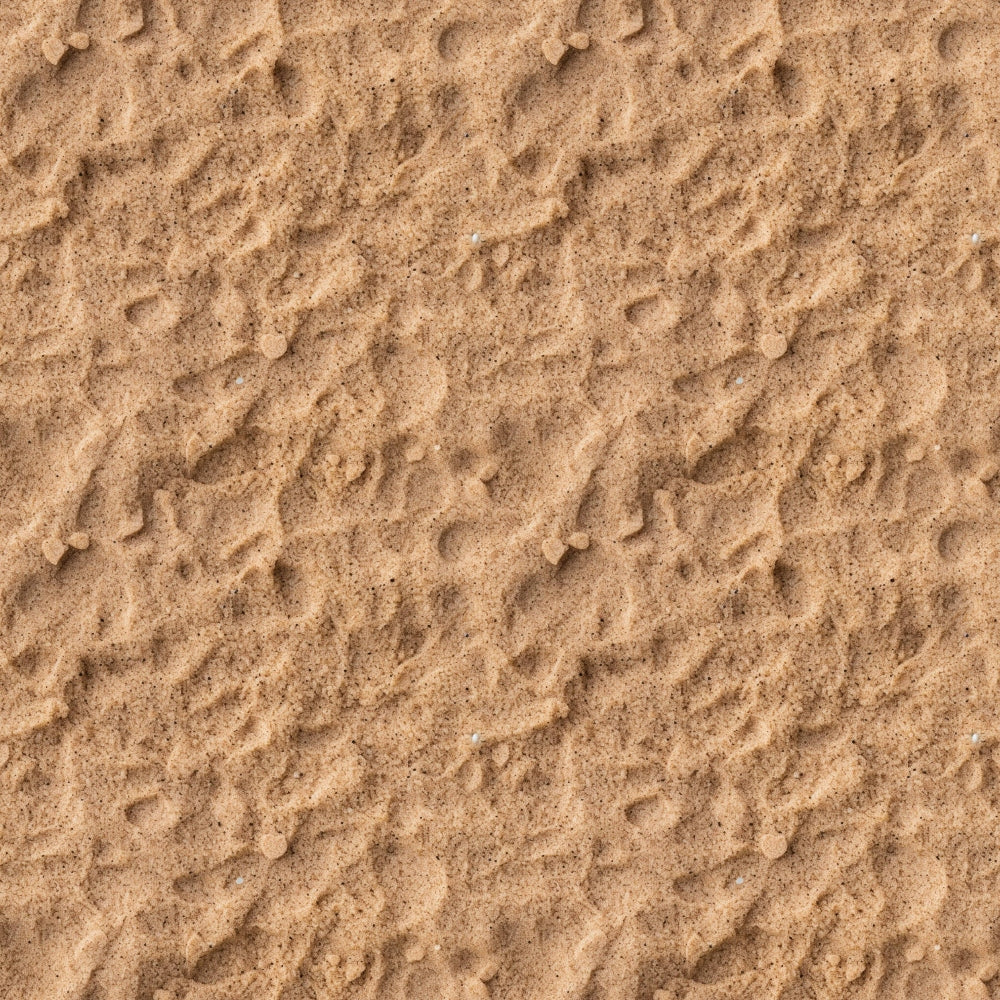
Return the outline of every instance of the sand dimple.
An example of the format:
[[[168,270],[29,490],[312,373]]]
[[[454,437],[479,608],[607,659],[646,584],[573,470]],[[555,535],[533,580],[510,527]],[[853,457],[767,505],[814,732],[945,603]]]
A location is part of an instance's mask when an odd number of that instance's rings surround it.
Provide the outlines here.
[[[270,360],[276,360],[282,357],[289,346],[285,337],[279,334],[267,334],[261,337],[259,346],[262,354]]]
[[[287,840],[285,836],[279,833],[272,832],[262,836],[259,844],[261,853],[270,860],[276,860],[282,857],[286,853],[288,846]]]

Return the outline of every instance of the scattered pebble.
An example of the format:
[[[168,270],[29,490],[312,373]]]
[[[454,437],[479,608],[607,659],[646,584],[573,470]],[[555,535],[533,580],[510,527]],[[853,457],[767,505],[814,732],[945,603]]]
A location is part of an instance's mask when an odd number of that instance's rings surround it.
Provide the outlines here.
[[[740,876],[738,877],[737,877],[735,881],[736,885],[741,886],[743,885],[745,881],[744,877]]]
[[[554,65],[558,65],[567,50],[567,45],[557,38],[553,37],[545,40],[542,45],[542,52],[547,61]]]
[[[90,42],[89,35],[84,32],[75,32],[68,37],[67,42],[70,47],[77,50],[86,50],[89,46]]]
[[[404,956],[407,962],[412,963],[421,961],[425,956],[425,950],[423,946],[417,942],[408,946],[405,951]]]
[[[53,65],[58,65],[68,48],[60,39],[52,37],[45,40],[42,45],[42,53],[46,60]]]
[[[981,741],[981,737],[979,733],[974,733],[970,736],[972,744],[977,744]]]
[[[68,541],[69,546],[78,550],[85,550],[89,547],[90,541],[88,534],[81,532],[75,532],[69,536]]]
[[[769,833],[761,837],[759,844],[761,853],[767,858],[771,860],[776,860],[781,857],[786,853],[788,846],[787,840],[783,835],[775,833]]]
[[[584,32],[573,32],[567,39],[568,46],[578,50],[584,50],[588,48],[590,39],[588,34]]]
[[[482,239],[480,233],[474,232],[471,236],[471,241],[473,245],[479,245]]]
[[[240,877],[237,877],[235,881],[237,886],[242,886],[244,883],[244,879],[241,875]]]
[[[366,968],[366,962],[359,956],[348,960],[343,969],[344,977],[348,983],[352,982],[360,977]]]
[[[499,471],[499,464],[494,460],[488,460],[480,467],[476,474],[478,479],[484,482],[489,482],[493,480]]]
[[[787,350],[787,340],[782,334],[766,334],[760,339],[759,346],[760,350],[764,357],[770,360],[776,360],[784,355]]]
[[[971,241],[974,245],[978,245],[981,241],[981,235],[977,232],[971,235]]]
[[[276,360],[283,356],[286,351],[288,346],[286,338],[279,334],[266,334],[261,339],[259,344],[261,352],[264,356],[270,360]]]
[[[471,734],[471,741],[474,745],[478,745],[481,741],[481,736],[479,732],[475,732]]]
[[[244,383],[244,379],[241,375],[240,377],[237,377],[235,381],[236,385],[243,385]]]
[[[405,452],[405,457],[408,463],[420,462],[425,456],[426,452],[422,444],[417,443],[408,447]]]
[[[735,381],[736,385],[743,385],[744,383],[744,379],[742,376],[738,376]]]
[[[589,535],[584,532],[574,532],[568,537],[567,541],[570,547],[579,550],[584,550],[588,548],[590,542]]]
[[[268,860],[277,860],[285,854],[288,846],[287,839],[281,833],[268,833],[263,836],[260,841],[260,851]]]
[[[567,545],[557,538],[552,537],[545,540],[542,544],[542,552],[546,560],[554,565],[558,565],[567,550]]]
[[[42,542],[42,552],[47,561],[53,565],[57,565],[67,551],[67,547],[59,538],[51,537]]]

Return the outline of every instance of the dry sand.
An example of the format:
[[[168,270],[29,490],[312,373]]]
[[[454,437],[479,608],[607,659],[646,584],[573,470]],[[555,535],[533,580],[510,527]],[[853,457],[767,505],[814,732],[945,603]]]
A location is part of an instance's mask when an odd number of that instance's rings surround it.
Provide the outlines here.
[[[5,0],[0,11],[0,995],[6,1000],[171,1000],[351,998],[545,1000],[887,997],[963,1000],[1000,996],[1000,726],[997,721],[1000,355],[997,342],[1000,22],[995,3],[634,0],[359,3],[282,0]]]

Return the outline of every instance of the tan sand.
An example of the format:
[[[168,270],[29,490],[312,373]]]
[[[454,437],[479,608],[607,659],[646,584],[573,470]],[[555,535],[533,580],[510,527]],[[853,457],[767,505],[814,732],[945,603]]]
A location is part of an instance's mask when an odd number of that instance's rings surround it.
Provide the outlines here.
[[[1000,996],[1000,734],[997,672],[1000,530],[998,7],[984,2],[872,4],[843,0],[324,3],[317,0],[8,0],[0,6],[0,673],[0,996],[6,1000],[395,1000],[717,1000],[721,998],[983,998]]]

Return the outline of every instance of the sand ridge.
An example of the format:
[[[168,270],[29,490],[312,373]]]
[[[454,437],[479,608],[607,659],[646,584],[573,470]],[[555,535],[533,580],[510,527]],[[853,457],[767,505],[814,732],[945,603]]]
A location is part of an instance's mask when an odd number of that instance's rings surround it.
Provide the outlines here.
[[[343,4],[293,0],[11,0],[0,9],[0,673],[0,993],[17,999],[456,998],[989,997],[999,991],[996,687],[997,431],[996,10],[983,3],[624,0]]]

